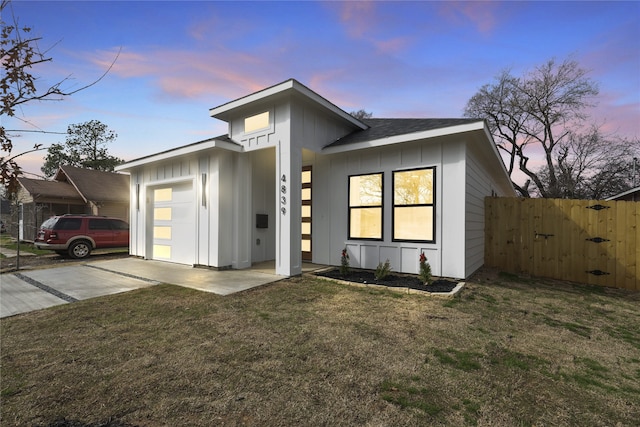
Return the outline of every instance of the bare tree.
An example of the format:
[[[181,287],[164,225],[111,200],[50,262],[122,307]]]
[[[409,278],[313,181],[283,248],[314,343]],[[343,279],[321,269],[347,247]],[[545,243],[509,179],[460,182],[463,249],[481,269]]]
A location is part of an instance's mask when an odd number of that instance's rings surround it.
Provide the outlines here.
[[[118,56],[114,60],[111,65],[100,78],[89,84],[75,89],[63,88],[70,78],[70,76],[44,89],[36,87],[37,78],[31,71],[36,67],[53,60],[39,49],[39,43],[43,38],[31,35],[31,28],[27,26],[20,26],[17,18],[10,12],[11,22],[5,22],[6,11],[10,5],[10,0],[2,0],[0,4],[0,21],[2,28],[0,35],[0,55],[2,59],[3,72],[0,81],[0,116],[16,117],[16,109],[25,104],[35,101],[60,101],[66,97],[88,88],[102,80],[110,70]],[[4,125],[0,125],[0,151],[5,152],[0,159],[0,175],[1,183],[7,190],[7,194],[13,194],[17,189],[17,178],[21,173],[21,169],[16,159],[26,153],[40,150],[44,148],[38,145],[25,152],[12,155],[14,132],[24,132],[18,129],[5,129]],[[23,121],[27,120],[17,117]]]
[[[522,186],[514,182],[514,187],[522,196],[529,197],[536,194],[545,197],[562,197],[563,192],[558,177],[560,170],[556,155],[558,151],[567,146],[572,135],[578,135],[587,118],[585,111],[592,106],[591,99],[598,94],[597,85],[587,77],[587,71],[579,67],[578,62],[567,60],[559,64],[553,59],[520,78],[512,76],[508,70],[497,77],[497,83],[484,85],[468,102],[464,113],[466,117],[483,118],[487,120],[498,147],[507,157],[507,170],[512,178],[517,171],[524,173],[528,179]],[[543,167],[537,168],[529,163],[536,156],[541,156]]]
[[[372,113],[368,112],[363,109],[361,109],[357,111],[351,111],[349,114],[357,119],[365,119],[372,118]]]
[[[592,126],[585,134],[578,134],[572,133],[557,145],[554,155],[554,160],[556,167],[556,177],[559,194],[553,197],[588,199],[603,199],[625,191],[633,186],[633,158],[637,156],[640,151],[638,144],[627,140],[603,135],[596,126]],[[550,178],[549,169],[545,167],[538,171],[538,175],[543,184],[548,185]]]

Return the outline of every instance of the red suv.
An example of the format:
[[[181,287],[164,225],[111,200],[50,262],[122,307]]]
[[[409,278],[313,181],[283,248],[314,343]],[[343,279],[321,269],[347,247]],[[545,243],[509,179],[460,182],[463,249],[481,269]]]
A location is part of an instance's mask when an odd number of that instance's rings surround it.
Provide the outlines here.
[[[54,250],[58,254],[70,256],[74,258],[86,258],[93,249],[112,247],[125,247],[129,245],[129,225],[125,221],[115,218],[101,216],[81,215],[67,215],[50,217],[41,225],[34,243],[37,248]]]

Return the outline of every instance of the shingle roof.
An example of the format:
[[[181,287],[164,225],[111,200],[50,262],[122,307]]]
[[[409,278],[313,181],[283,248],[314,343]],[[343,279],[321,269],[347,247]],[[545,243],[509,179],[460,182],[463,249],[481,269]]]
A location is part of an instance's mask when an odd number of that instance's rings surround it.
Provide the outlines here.
[[[76,189],[70,184],[66,182],[49,181],[38,179],[34,179],[19,177],[18,180],[21,185],[34,197],[40,196],[61,198],[68,199],[82,200],[82,198]]]
[[[66,179],[80,194],[87,201],[113,201],[128,202],[130,189],[129,184],[130,180],[129,175],[85,169],[69,166],[61,166],[54,179],[61,181]]]
[[[477,122],[480,120],[478,119],[450,118],[433,118],[429,119],[421,118],[416,119],[412,118],[374,118],[370,119],[361,119],[362,122],[370,126],[368,129],[355,131],[343,137],[328,145],[327,147],[331,147],[367,141],[371,141],[394,136],[426,131]]]

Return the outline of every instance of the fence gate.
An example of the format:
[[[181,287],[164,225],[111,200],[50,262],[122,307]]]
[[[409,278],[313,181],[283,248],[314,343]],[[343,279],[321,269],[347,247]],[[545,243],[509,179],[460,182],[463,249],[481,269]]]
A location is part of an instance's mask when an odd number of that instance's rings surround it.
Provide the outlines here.
[[[634,290],[640,290],[640,202],[548,199],[498,198],[485,198],[485,264],[510,272]]]

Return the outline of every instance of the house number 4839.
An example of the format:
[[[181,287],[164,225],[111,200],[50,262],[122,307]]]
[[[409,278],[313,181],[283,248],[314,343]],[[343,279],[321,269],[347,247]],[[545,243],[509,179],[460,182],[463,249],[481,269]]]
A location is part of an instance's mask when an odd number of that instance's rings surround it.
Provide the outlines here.
[[[282,203],[281,210],[280,208],[282,214],[285,215],[286,213],[286,207],[283,205],[286,205],[286,198],[284,195],[287,191],[286,182],[286,175],[283,174],[280,180],[284,183],[281,185],[281,193],[283,194],[281,197],[281,205]]]

